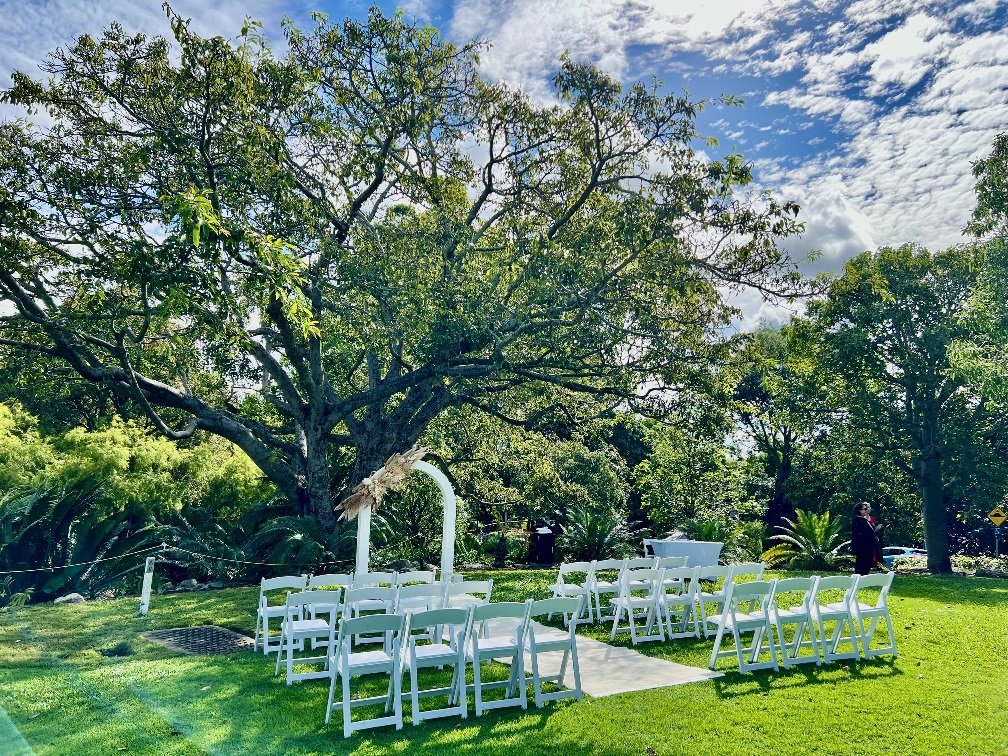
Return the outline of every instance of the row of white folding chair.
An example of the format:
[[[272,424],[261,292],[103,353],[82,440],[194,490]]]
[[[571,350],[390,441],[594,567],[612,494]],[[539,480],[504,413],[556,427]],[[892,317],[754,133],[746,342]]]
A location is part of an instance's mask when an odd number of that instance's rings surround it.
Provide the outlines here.
[[[718,629],[710,663],[712,670],[718,657],[736,655],[742,674],[757,669],[773,668],[778,671],[777,649],[785,668],[804,663],[820,663],[886,654],[897,655],[894,632],[887,599],[894,573],[885,574],[796,578],[730,584],[722,613],[717,622]],[[885,623],[888,634],[888,644],[877,648],[871,648],[880,620]],[[735,644],[734,649],[721,650],[722,639],[730,630]],[[740,635],[747,632],[753,632],[753,643],[743,650]],[[785,625],[795,625],[790,642],[784,632]],[[875,591],[879,593],[871,603],[862,592]],[[770,659],[762,662],[758,659],[764,652],[764,639]],[[840,601],[830,601],[832,592],[843,592]],[[827,638],[827,623],[833,623],[833,630]],[[811,649],[811,655],[801,655],[802,649]]]
[[[410,669],[410,693],[414,726],[427,719],[456,715],[466,718],[468,711],[465,673],[467,664],[473,664],[474,690],[477,717],[489,709],[511,706],[527,708],[524,652],[529,651],[532,662],[532,681],[537,707],[547,701],[569,696],[582,697],[576,650],[575,622],[565,634],[549,629],[536,631],[532,618],[553,612],[570,613],[579,611],[580,598],[554,598],[541,601],[511,602],[471,605],[467,608],[445,608],[407,614],[375,615],[343,619],[330,663],[330,689],[326,713],[327,724],[333,711],[342,711],[345,737],[356,730],[389,724],[402,728],[401,678],[405,667]],[[381,672],[391,676],[386,696],[350,699],[350,681],[353,677]],[[451,666],[453,672],[450,686],[420,690],[417,673],[422,668]],[[511,673],[507,681],[484,683],[481,676],[482,662],[499,658],[511,659]],[[392,641],[380,651],[356,652],[352,650],[354,636],[378,631],[389,636]],[[539,674],[538,653],[563,650],[564,656],[558,676],[546,679]],[[385,717],[354,722],[351,716],[352,707],[385,702]],[[449,634],[447,644],[440,639],[420,646],[417,641],[431,636],[430,627],[463,628]],[[447,695],[448,705],[439,709],[420,710],[420,697]],[[514,620],[500,625],[492,624],[499,632],[481,637],[477,627],[482,623],[502,619]],[[567,692],[562,688],[568,657],[571,661],[576,688]],[[485,701],[482,692],[493,687],[506,688],[503,699]],[[542,694],[541,683],[554,680],[560,690],[554,693]],[[342,698],[334,703],[337,678],[341,680]]]
[[[594,625],[596,612],[600,622],[602,618],[601,597],[619,593],[620,576],[624,570],[645,568],[658,569],[669,567],[681,567],[686,565],[687,557],[646,557],[642,558],[611,560],[598,560],[567,563],[560,566],[555,584],[551,586],[554,597],[584,597],[583,605],[589,621]],[[597,578],[598,572],[617,572],[616,580],[612,581]],[[585,577],[580,583],[568,578],[583,573]],[[565,624],[568,619],[565,615]]]
[[[331,573],[308,576],[304,575],[292,575],[261,579],[259,601],[257,609],[254,648],[258,648],[261,642],[264,654],[277,650],[277,646],[270,643],[269,624],[271,619],[283,619],[286,611],[284,604],[269,604],[269,594],[281,591],[294,591],[317,590],[334,587],[343,590],[353,587],[362,587],[366,585],[381,585],[383,580],[390,586],[405,585],[411,583],[433,583],[436,578],[436,570],[356,574],[352,573]],[[312,606],[305,605],[304,611],[312,612]]]
[[[323,644],[331,648],[335,627],[342,614],[354,619],[366,613],[405,614],[439,608],[468,606],[489,603],[492,590],[493,580],[406,585],[395,588],[381,585],[347,589],[341,596],[340,590],[288,592],[277,651],[275,674],[279,674],[282,660],[286,656],[287,684],[300,679],[310,679],[327,675],[324,670],[294,674],[293,665],[316,664],[326,661],[324,656],[312,655],[297,658],[296,652],[304,650],[304,642],[309,640],[312,650]],[[388,633],[355,637],[356,642],[381,642],[387,648],[392,639]],[[327,620],[319,619],[322,614],[327,615]]]

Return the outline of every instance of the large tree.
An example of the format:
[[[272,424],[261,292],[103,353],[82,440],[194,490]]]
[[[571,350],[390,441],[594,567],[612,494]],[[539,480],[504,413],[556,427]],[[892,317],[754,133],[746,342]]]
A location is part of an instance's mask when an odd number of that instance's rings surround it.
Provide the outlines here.
[[[416,442],[435,416],[454,404],[497,411],[501,394],[532,385],[592,394],[610,405],[688,387],[692,370],[699,373],[732,314],[723,293],[746,285],[777,293],[795,293],[799,280],[774,241],[796,230],[796,207],[763,195],[740,199],[733,191],[750,180],[749,166],[737,154],[713,161],[695,153],[697,102],[638,84],[626,90],[594,67],[564,59],[555,80],[557,105],[536,106],[519,92],[482,80],[477,69],[480,44],[450,45],[436,31],[372,10],[365,21],[330,22],[322,16],[308,34],[286,26],[287,53],[276,57],[251,23],[236,41],[201,38],[169,11],[174,41],[128,34],[118,26],[49,55],[41,82],[19,72],[0,100],[49,116],[0,124],[0,296],[14,312],[0,317],[0,345],[10,353],[35,353],[105,388],[143,413],[168,437],[181,440],[199,430],[221,435],[241,447],[279,489],[329,528],[334,524],[332,454],[353,458],[352,484]]]
[[[969,335],[969,324],[962,316],[984,264],[985,249],[982,245],[957,247],[937,253],[911,245],[863,253],[846,264],[843,275],[832,283],[826,299],[810,304],[810,316],[821,337],[820,370],[841,378],[843,399],[837,403],[843,419],[870,445],[913,478],[919,489],[929,569],[936,572],[950,572],[948,491],[954,474],[959,478],[975,456],[967,447],[968,443],[985,444],[985,437],[1005,423],[1002,414],[990,411],[982,395],[950,365],[948,347]],[[963,424],[973,433],[962,433]]]
[[[773,486],[765,518],[771,528],[782,524],[782,518],[795,519],[795,506],[808,510],[808,503],[790,501],[788,486],[796,456],[826,418],[831,392],[826,384],[830,374],[817,370],[806,329],[787,326],[780,328],[765,326],[753,333],[731,366],[738,377],[729,406],[741,429],[748,435]]]

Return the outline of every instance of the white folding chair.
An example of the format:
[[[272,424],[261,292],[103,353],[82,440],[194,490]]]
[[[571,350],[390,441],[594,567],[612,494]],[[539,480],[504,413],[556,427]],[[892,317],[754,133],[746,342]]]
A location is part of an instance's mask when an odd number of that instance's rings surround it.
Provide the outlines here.
[[[594,623],[594,615],[592,597],[592,583],[594,579],[594,571],[595,562],[574,562],[562,564],[559,569],[556,581],[551,587],[554,597],[585,597],[581,605],[582,609],[587,608],[589,622]],[[585,575],[582,581],[578,582],[572,578],[581,574]],[[569,618],[564,614],[565,625],[569,623]],[[581,620],[580,613],[574,620]]]
[[[773,668],[774,672],[779,669],[769,617],[768,604],[774,581],[752,581],[738,584],[730,584],[717,625],[718,629],[709,664],[710,669],[714,669],[717,659],[726,656],[736,656],[742,675],[754,670]],[[730,632],[734,642],[734,649],[720,649],[725,635]],[[741,635],[748,632],[753,634],[752,644],[747,648],[742,647]],[[764,639],[768,642],[769,661],[759,661]]]
[[[533,688],[536,706],[541,707],[544,702],[571,697],[582,700],[582,693],[576,641],[576,622],[568,622],[568,631],[564,632],[545,626],[537,626],[532,619],[546,615],[550,618],[554,612],[565,616],[580,617],[585,599],[584,594],[572,597],[557,597],[531,602],[528,627],[525,637],[525,646],[530,655]],[[557,675],[544,676],[539,673],[539,653],[562,651],[563,655]],[[564,681],[568,660],[570,660],[574,683],[573,689],[564,691]],[[557,692],[542,693],[542,682],[554,682],[558,688]]]
[[[711,565],[702,567],[697,577],[697,602],[700,608],[701,626],[705,637],[710,637],[717,633],[717,620],[722,613],[727,593],[732,581],[732,566]],[[716,609],[709,613],[707,607],[711,604],[715,605]]]
[[[357,730],[393,724],[402,730],[401,672],[400,650],[407,619],[404,615],[388,614],[374,614],[352,618],[345,616],[341,619],[334,655],[329,659],[330,685],[325,721],[328,725],[333,710],[342,711],[345,738]],[[388,674],[390,679],[386,695],[351,699],[350,678],[372,674]],[[374,634],[391,638],[387,649],[353,652],[353,637]],[[352,708],[384,702],[386,716],[356,721],[352,719]],[[341,701],[333,702],[338,677],[341,682],[342,690]]]
[[[531,600],[524,602],[504,602],[472,606],[467,634],[468,641],[467,660],[472,662],[476,716],[493,709],[515,706],[527,709],[524,666],[524,633],[526,629]],[[510,659],[511,669],[509,680],[487,683],[482,682],[482,662],[494,659]],[[484,690],[504,688],[504,698],[486,701],[482,698]],[[486,628],[484,637],[480,637],[477,627],[482,622]]]
[[[610,642],[614,641],[617,633],[624,630],[630,630],[632,645],[640,642],[656,640],[665,641],[663,616],[661,605],[661,596],[663,592],[663,571],[650,568],[645,569],[626,569],[621,572],[619,593],[617,597],[609,600],[613,607],[613,622]],[[638,637],[635,622],[639,618],[644,624],[644,634]],[[627,627],[620,627],[620,621],[625,613],[628,621]],[[651,630],[657,625],[657,634]],[[645,594],[641,597],[637,592]]]
[[[281,627],[280,645],[274,675],[279,674],[282,658],[286,656],[286,684],[291,685],[293,681],[329,677],[328,663],[336,638],[336,629],[340,612],[340,590],[330,591],[307,591],[286,594],[285,613]],[[304,640],[312,640],[312,650],[320,640],[326,649],[323,655],[296,657],[295,651],[304,647]],[[321,671],[293,673],[294,664],[302,665],[317,664],[325,665]],[[320,618],[316,614],[327,614],[327,619]],[[313,616],[305,617],[311,611]]]
[[[410,690],[412,710],[412,720],[415,727],[425,720],[456,715],[467,718],[467,701],[465,675],[466,663],[465,635],[472,609],[457,609],[450,608],[415,612],[409,616],[409,648],[402,653],[404,664],[408,664],[410,672]],[[419,669],[451,666],[453,671],[451,683],[448,687],[420,689],[418,679]],[[420,697],[447,695],[448,703],[447,707],[420,710]],[[419,641],[437,634],[435,629],[444,626],[458,628],[458,632],[449,634],[449,642],[434,641],[420,646]],[[413,631],[421,631],[418,636]]]
[[[592,593],[594,598],[597,616],[599,622],[612,617],[608,614],[603,616],[601,606],[603,597],[608,597],[619,594],[620,588],[620,582],[619,577],[625,564],[625,559],[595,560],[595,570],[592,582]],[[606,605],[612,606],[607,600]]]
[[[794,665],[806,663],[821,664],[816,623],[813,618],[811,606],[818,578],[813,576],[781,579],[776,580],[769,601],[770,612],[776,632],[783,665],[787,669]],[[793,637],[789,643],[783,629],[789,625],[794,625]],[[800,655],[802,648],[812,649],[811,655]],[[809,637],[805,639],[806,630]]]
[[[819,578],[810,603],[812,614],[817,624],[824,662],[829,663],[833,661],[859,658],[858,638],[851,610],[851,604],[858,575],[835,575]],[[830,601],[836,596],[827,596],[829,592],[842,592],[842,599]],[[834,623],[833,631],[827,639],[826,626],[829,621]],[[850,644],[851,651],[840,651],[841,644]]]
[[[887,598],[895,574],[891,571],[884,574],[879,573],[859,576],[850,602],[855,628],[865,659],[880,655],[891,654],[893,658],[897,658],[897,653],[893,625],[889,610]],[[884,620],[888,631],[888,646],[872,649],[871,645],[879,620]],[[879,590],[878,596],[870,604],[865,593]],[[864,625],[867,619],[869,625]]]
[[[664,619],[667,624],[669,639],[692,637],[700,638],[700,613],[698,605],[697,591],[699,567],[673,567],[664,569],[663,588],[660,596]],[[693,630],[688,629],[691,623]],[[674,557],[669,559],[679,559]]]
[[[304,591],[307,584],[307,576],[301,575],[261,579],[259,600],[256,619],[256,626],[254,640],[254,649],[258,647],[261,638],[264,656],[279,649],[279,645],[270,645],[269,621],[274,618],[282,620],[286,613],[285,603],[270,605],[269,601],[271,593],[282,591]]]

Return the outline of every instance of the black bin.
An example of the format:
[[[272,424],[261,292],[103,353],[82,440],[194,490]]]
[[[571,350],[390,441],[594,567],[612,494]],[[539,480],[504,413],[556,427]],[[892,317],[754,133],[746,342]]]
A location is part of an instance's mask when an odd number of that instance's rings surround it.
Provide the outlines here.
[[[555,557],[556,535],[549,527],[543,526],[536,529],[533,534],[534,538],[533,557],[533,561],[538,564],[554,564],[556,560]]]

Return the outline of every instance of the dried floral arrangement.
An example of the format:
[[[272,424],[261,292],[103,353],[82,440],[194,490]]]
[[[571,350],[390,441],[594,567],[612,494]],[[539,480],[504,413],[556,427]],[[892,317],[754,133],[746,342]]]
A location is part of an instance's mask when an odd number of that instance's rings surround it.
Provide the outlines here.
[[[337,504],[336,509],[342,511],[340,518],[349,520],[354,518],[361,509],[370,506],[373,510],[379,506],[386,490],[401,488],[414,463],[423,459],[431,451],[423,447],[414,447],[401,454],[393,454],[380,469],[360,482],[347,497]]]

